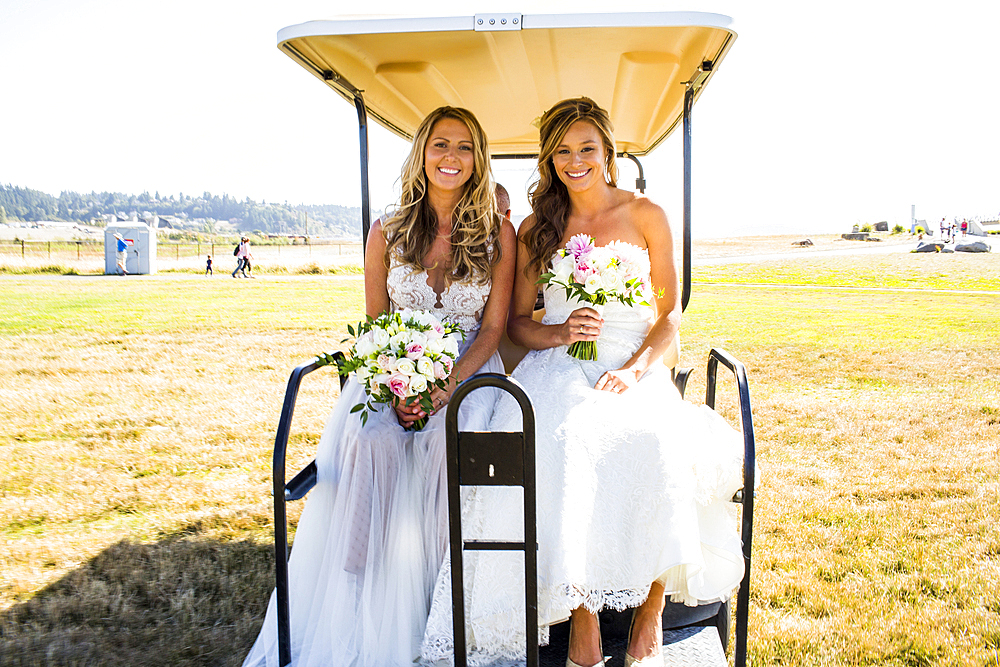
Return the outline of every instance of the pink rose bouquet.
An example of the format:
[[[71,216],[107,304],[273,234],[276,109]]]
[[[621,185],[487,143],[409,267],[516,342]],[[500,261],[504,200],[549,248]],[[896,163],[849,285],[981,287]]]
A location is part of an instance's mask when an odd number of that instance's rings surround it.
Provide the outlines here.
[[[541,275],[537,284],[554,284],[565,288],[567,299],[574,298],[593,307],[600,312],[606,303],[616,300],[628,306],[639,304],[649,306],[650,287],[646,282],[650,267],[648,256],[641,248],[625,242],[615,241],[605,246],[595,246],[594,238],[582,233],[571,238],[564,249],[560,249],[553,257],[551,270]],[[595,341],[578,341],[569,346],[568,353],[575,358],[585,360],[597,360]]]
[[[464,333],[457,325],[441,321],[426,311],[405,309],[400,311],[381,315],[348,327],[348,332],[356,338],[345,360],[338,365],[341,375],[353,373],[358,382],[365,388],[368,400],[355,406],[350,412],[361,412],[362,424],[366,423],[370,411],[376,410],[378,404],[411,405],[416,401],[429,413],[433,408],[430,397],[435,387],[444,388],[452,372]],[[420,430],[427,423],[425,418],[414,423],[413,430]]]

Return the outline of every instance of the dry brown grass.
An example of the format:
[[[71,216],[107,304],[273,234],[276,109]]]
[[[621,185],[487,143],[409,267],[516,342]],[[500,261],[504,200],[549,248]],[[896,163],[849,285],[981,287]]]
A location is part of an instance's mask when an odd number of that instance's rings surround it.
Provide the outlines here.
[[[77,278],[5,279],[0,294],[0,476],[0,665],[239,665],[259,626],[271,582],[270,453],[285,383],[291,368],[321,350],[337,347],[344,323],[361,313],[361,283],[346,277],[211,282],[190,278],[139,281]],[[705,355],[711,346],[725,347],[746,363],[750,374],[761,471],[752,580],[750,651],[756,665],[996,665],[1000,648],[1000,487],[1000,304],[996,296],[911,294],[715,285],[698,287],[684,322],[684,362],[697,368],[688,396],[703,400]],[[300,395],[288,470],[310,457],[337,390],[334,374],[310,374]],[[720,409],[732,415],[732,386],[722,383]]]
[[[1000,321],[1000,297],[936,297],[825,291],[703,286],[686,317],[684,361],[697,366],[712,345],[726,347],[746,363],[750,377],[762,478],[756,511],[750,645],[755,665],[993,665],[1000,654],[1000,510],[993,501],[1000,490],[1000,345],[994,334]],[[704,390],[703,371],[688,390],[698,397]],[[749,330],[742,334],[731,326],[740,321]]]

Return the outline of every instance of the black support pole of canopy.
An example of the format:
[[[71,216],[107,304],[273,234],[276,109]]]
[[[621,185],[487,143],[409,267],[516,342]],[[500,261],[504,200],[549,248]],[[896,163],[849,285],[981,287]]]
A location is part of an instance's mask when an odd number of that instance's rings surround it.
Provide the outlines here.
[[[691,232],[691,113],[695,92],[693,86],[688,86],[685,93],[683,111],[683,251],[682,310],[685,310],[690,299],[691,287],[691,245],[692,241]]]
[[[363,240],[362,255],[366,247],[368,235],[371,227],[371,213],[369,187],[369,173],[368,169],[369,161],[368,135],[367,128],[368,124],[366,106],[361,91],[357,91],[353,97],[357,112],[359,125],[359,144],[362,206],[361,207]]]
[[[636,156],[627,152],[622,152],[620,156],[631,160],[636,166],[638,170],[638,176],[636,179],[636,188],[640,194],[645,194],[646,182],[644,178],[644,173],[642,165]]]

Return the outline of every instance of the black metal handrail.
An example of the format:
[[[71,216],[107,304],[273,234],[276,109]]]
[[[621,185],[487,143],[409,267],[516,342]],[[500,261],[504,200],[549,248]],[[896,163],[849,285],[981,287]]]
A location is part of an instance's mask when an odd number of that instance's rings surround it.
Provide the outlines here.
[[[275,563],[279,657],[279,664],[283,667],[291,663],[290,625],[288,579],[288,545],[286,503],[303,497],[316,484],[316,465],[314,460],[289,482],[285,483],[287,445],[298,391],[303,378],[308,374],[326,365],[335,365],[335,361],[344,356],[342,352],[336,352],[325,360],[317,359],[300,365],[293,370],[289,378],[275,440],[272,467],[272,492],[274,501]],[[345,379],[341,377],[341,388]]]
[[[538,667],[537,552],[535,485],[535,424],[533,408],[526,392],[517,381],[498,373],[482,373],[467,380],[453,393],[446,412],[446,428],[450,538],[452,566],[452,596],[455,667],[465,667],[467,663],[465,625],[463,553],[464,549],[479,550],[524,550],[526,619],[526,667]],[[488,484],[524,487],[524,542],[462,541],[460,488],[463,484],[474,485]],[[493,387],[507,392],[518,402],[522,416],[522,430],[521,434],[501,432],[459,432],[458,413],[461,402],[471,392],[482,387]],[[496,472],[497,479],[484,479],[482,472],[483,462],[462,455],[462,435],[472,437],[472,442],[481,446],[494,442],[512,442],[520,448],[521,461],[509,461],[510,465]],[[494,476],[493,466],[489,466],[488,478]]]
[[[714,410],[716,392],[718,365],[722,363],[733,372],[737,383],[740,413],[740,422],[744,440],[744,467],[743,492],[738,499],[742,504],[742,513],[741,536],[745,570],[743,580],[739,588],[737,600],[735,638],[736,643],[734,660],[736,667],[744,667],[747,663],[747,646],[750,570],[751,562],[754,496],[755,482],[755,443],[748,381],[744,365],[725,350],[714,348],[710,351],[707,370],[706,405]]]

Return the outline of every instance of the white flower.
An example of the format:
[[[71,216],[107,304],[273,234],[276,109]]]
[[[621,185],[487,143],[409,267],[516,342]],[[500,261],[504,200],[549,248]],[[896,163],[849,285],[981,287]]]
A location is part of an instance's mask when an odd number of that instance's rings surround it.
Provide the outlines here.
[[[604,287],[603,281],[600,274],[593,274],[587,278],[583,288],[586,293],[590,295],[594,295]]]
[[[372,338],[366,334],[358,339],[355,345],[355,355],[358,357],[365,358],[377,352],[379,348]]]
[[[409,344],[413,344],[414,343],[418,344],[422,347],[426,347],[428,339],[427,335],[423,332],[417,331],[412,332],[410,337]]]
[[[413,361],[406,358],[401,358],[396,365],[396,372],[409,376],[416,374],[416,367]]]
[[[613,250],[606,246],[594,248],[586,257],[588,263],[597,270],[602,271],[610,265],[616,256]]]
[[[567,283],[574,272],[576,262],[572,255],[568,255],[554,263],[553,270],[554,275],[552,280],[561,283]]]
[[[453,334],[445,337],[443,340],[444,345],[443,352],[453,357],[457,357],[459,352],[459,348],[457,336]]]
[[[361,366],[356,370],[356,374],[358,382],[362,383],[366,382],[369,377],[373,374],[372,370],[367,366]]]
[[[444,351],[445,347],[445,337],[429,338],[425,347],[425,352],[428,353],[438,355]]]
[[[607,291],[622,295],[625,293],[625,281],[623,276],[618,272],[609,270],[606,274],[602,275],[602,280]]]
[[[390,337],[390,344],[394,350],[404,348],[409,342],[410,332],[406,330],[403,330]]]
[[[373,341],[377,345],[379,349],[383,349],[389,344],[390,336],[386,330],[380,327],[374,327],[371,331]]]
[[[422,325],[432,327],[436,325],[440,326],[440,322],[435,316],[430,313],[425,311],[422,311],[417,314],[415,319]]]
[[[409,388],[411,393],[415,395],[425,391],[428,387],[427,379],[421,374],[415,374],[410,377],[410,381]]]
[[[416,371],[432,380],[434,376],[434,368],[433,361],[429,358],[424,356],[416,360]]]

